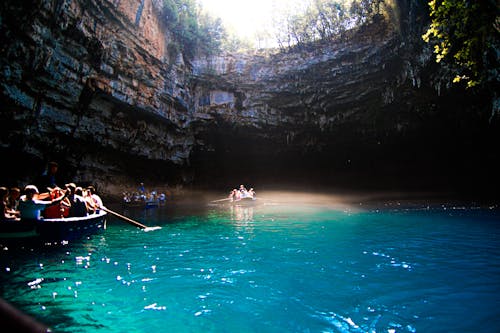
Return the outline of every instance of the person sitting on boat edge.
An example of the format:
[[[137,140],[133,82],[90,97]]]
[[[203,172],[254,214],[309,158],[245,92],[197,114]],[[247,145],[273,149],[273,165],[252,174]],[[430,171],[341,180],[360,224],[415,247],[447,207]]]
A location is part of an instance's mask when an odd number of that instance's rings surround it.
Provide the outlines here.
[[[98,213],[101,207],[104,207],[103,202],[99,195],[96,192],[96,190],[94,186],[90,185],[86,188],[88,192],[88,195],[92,201],[93,202],[94,212]]]
[[[24,194],[21,198],[19,205],[20,216],[22,220],[42,220],[42,216],[41,212],[47,207],[57,204],[64,200],[67,196],[69,192],[63,191],[64,195],[59,197],[59,198],[48,201],[43,201],[36,198],[38,194],[38,188],[34,185],[27,185],[24,189]]]

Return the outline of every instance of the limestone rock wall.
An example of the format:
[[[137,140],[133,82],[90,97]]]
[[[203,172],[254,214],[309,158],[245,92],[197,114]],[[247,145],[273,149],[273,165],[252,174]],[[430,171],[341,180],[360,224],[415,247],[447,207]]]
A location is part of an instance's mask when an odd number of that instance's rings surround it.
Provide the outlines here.
[[[149,0],[115,0],[57,1],[41,0],[32,2],[4,1],[0,4],[1,13],[0,30],[3,43],[0,56],[2,116],[2,133],[1,147],[8,153],[14,153],[17,161],[35,161],[30,170],[22,165],[19,175],[41,172],[43,162],[52,159],[59,160],[68,176],[77,180],[93,180],[112,183],[120,176],[139,177],[148,171],[148,161],[161,161],[166,173],[174,165],[186,165],[194,139],[186,128],[189,96],[185,79],[189,72],[180,57],[172,61],[166,56],[166,46],[172,38],[160,22],[160,2]]]
[[[252,183],[254,175],[259,175],[262,182],[279,182],[283,178],[295,184],[322,184],[394,187],[452,187],[463,180],[467,188],[477,182],[477,165],[484,165],[487,177],[495,174],[494,169],[498,162],[498,154],[490,154],[499,138],[495,132],[499,125],[489,121],[492,96],[478,91],[465,91],[451,87],[434,60],[431,48],[420,38],[425,31],[426,3],[417,1],[398,1],[398,25],[381,17],[357,31],[346,34],[343,38],[273,55],[259,54],[235,54],[195,60],[193,68],[194,127],[197,139],[195,162],[210,180],[229,178],[236,184],[240,178]]]

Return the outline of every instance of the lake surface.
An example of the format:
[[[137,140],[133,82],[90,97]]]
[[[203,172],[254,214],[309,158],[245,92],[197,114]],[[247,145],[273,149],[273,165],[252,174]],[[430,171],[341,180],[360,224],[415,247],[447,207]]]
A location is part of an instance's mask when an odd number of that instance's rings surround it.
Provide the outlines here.
[[[145,210],[120,210],[125,214],[151,226],[160,225],[162,230],[145,232],[111,217],[104,232],[79,241],[57,246],[32,245],[24,246],[4,245],[0,255],[0,296],[58,332],[437,332],[498,332],[500,328],[500,216],[498,208],[444,205],[423,206],[417,204],[404,207],[397,203],[366,208],[361,205],[308,205],[295,202],[271,202],[253,207],[211,206],[173,212],[169,207]]]

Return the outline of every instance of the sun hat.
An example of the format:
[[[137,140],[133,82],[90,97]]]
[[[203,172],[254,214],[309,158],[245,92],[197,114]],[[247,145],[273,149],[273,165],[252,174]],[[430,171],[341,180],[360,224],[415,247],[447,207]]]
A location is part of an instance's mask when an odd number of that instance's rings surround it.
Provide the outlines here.
[[[27,193],[39,193],[38,188],[34,185],[27,185],[26,187],[25,185],[24,191]]]

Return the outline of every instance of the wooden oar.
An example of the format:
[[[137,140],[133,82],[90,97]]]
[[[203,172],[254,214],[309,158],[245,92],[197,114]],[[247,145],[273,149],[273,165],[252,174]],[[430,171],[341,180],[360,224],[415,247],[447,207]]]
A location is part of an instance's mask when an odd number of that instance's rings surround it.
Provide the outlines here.
[[[99,208],[125,221],[146,231],[161,229],[161,227],[148,227],[134,220],[122,215],[107,208],[102,206]]]
[[[231,200],[231,198],[227,198],[223,199],[215,200],[211,201],[212,203],[226,201]]]

